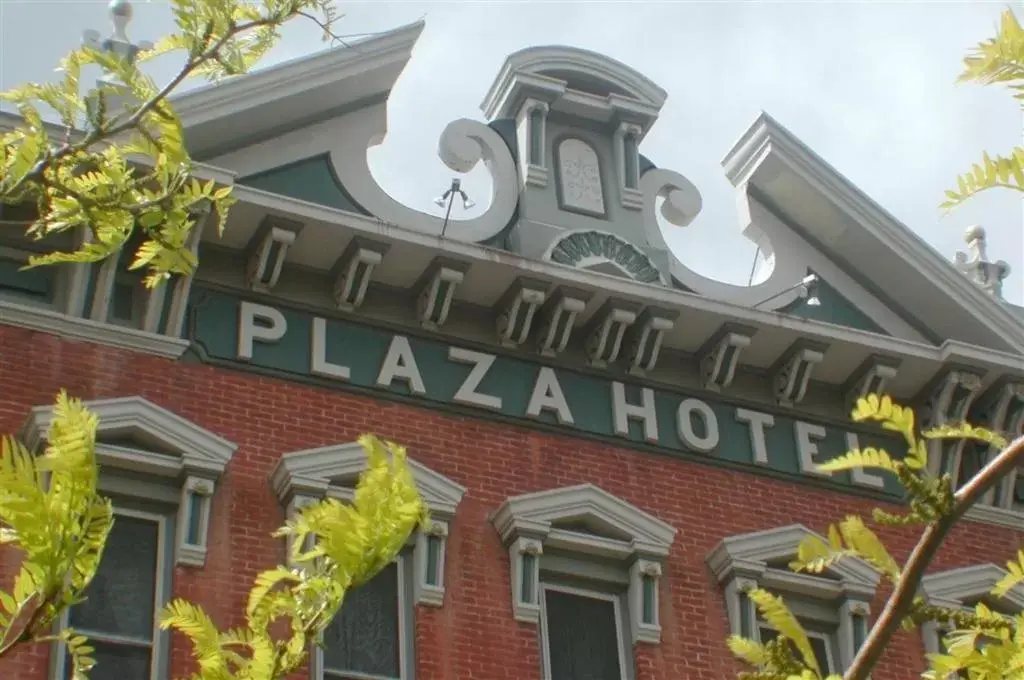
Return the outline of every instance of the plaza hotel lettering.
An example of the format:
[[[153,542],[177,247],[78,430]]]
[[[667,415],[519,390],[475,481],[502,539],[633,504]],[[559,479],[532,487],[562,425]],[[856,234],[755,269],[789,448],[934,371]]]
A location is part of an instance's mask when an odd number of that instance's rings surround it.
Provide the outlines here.
[[[193,310],[192,339],[210,360],[243,363],[260,368],[467,407],[594,434],[646,442],[654,446],[800,476],[829,477],[815,468],[818,463],[860,446],[891,444],[883,435],[863,434],[802,419],[799,414],[772,414],[744,406],[726,404],[585,373],[539,365],[522,358],[497,355],[345,321],[322,318],[303,312],[239,300],[217,292],[207,291]],[[890,479],[860,470],[836,477],[833,481],[878,491],[895,491]]]

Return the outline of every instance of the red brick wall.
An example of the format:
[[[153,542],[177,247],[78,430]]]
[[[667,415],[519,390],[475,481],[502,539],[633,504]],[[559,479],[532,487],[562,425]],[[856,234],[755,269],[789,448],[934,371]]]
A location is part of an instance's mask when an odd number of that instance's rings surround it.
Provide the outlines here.
[[[724,646],[727,626],[723,597],[705,563],[706,556],[722,537],[800,522],[818,531],[849,512],[870,513],[872,502],[811,487],[559,436],[200,365],[183,364],[0,325],[0,433],[20,429],[30,405],[49,404],[61,386],[85,400],[139,394],[240,445],[220,487],[212,515],[210,548],[205,569],[177,568],[173,594],[201,603],[221,626],[239,625],[248,587],[256,572],[283,559],[283,546],[268,535],[283,519],[267,478],[282,453],[353,440],[368,430],[404,443],[418,461],[468,487],[452,530],[447,561],[447,597],[443,609],[418,608],[416,615],[417,680],[527,679],[540,677],[537,627],[516,622],[511,614],[508,557],[487,517],[507,496],[590,481],[679,528],[662,584],[662,645],[636,648],[637,680],[735,677],[738,668]],[[972,523],[953,532],[933,565],[939,570],[990,561],[1003,564],[1024,541],[1024,533]],[[873,678],[883,680],[912,678],[923,669],[923,647],[919,634],[900,633]],[[0,677],[43,680],[47,659],[46,647],[27,648],[0,663]],[[885,531],[883,535],[899,560],[904,558],[916,535],[907,531]],[[190,670],[189,649],[177,638],[172,651],[173,676],[182,677]],[[13,560],[9,553],[0,567],[9,577]]]

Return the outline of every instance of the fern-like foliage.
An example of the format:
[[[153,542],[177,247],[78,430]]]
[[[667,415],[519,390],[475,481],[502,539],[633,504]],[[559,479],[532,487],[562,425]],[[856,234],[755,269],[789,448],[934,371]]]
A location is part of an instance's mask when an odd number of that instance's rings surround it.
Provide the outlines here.
[[[111,501],[98,494],[95,452],[96,417],[87,411],[79,400],[71,399],[62,391],[57,398],[44,456],[36,456],[12,437],[4,438],[0,452],[0,542],[21,550],[22,561],[11,592],[0,591],[0,656],[19,643],[52,640],[51,625],[68,607],[81,601],[85,590],[95,575],[113,520]],[[92,650],[83,636],[67,629],[58,635],[68,646],[74,680],[84,680],[86,671],[93,666]]]
[[[966,438],[1000,448],[1008,445],[1004,435],[962,422],[918,432],[913,411],[885,396],[871,395],[858,400],[851,414],[853,421],[873,423],[902,437],[908,451],[901,459],[880,448],[857,449],[819,465],[819,469],[832,472],[864,468],[880,469],[896,477],[908,494],[909,512],[899,514],[876,509],[872,516],[879,525],[931,524],[950,515],[955,499],[948,475],[937,478],[928,472],[928,441]],[[900,623],[909,630],[928,620],[950,631],[944,652],[929,656],[929,669],[924,678],[947,680],[961,672],[973,680],[1024,680],[1024,616],[1006,617],[979,603],[971,612],[932,606],[919,598],[913,602],[908,616]],[[736,658],[758,670],[739,675],[745,680],[816,680],[822,676],[805,631],[781,598],[758,588],[748,592],[762,620],[778,632],[778,638],[766,644],[733,635],[727,643]],[[877,534],[859,516],[852,515],[829,527],[826,538],[810,537],[802,541],[789,568],[799,572],[823,573],[844,559],[857,558],[867,563],[899,588],[904,568],[892,557]],[[993,597],[1001,597],[1024,582],[1024,549],[1006,565],[1008,573],[992,590]]]
[[[977,45],[964,61],[964,70],[960,77],[961,82],[971,81],[986,85],[993,84],[1003,84],[1011,90],[1016,99],[1024,101],[1024,30],[1011,9],[1006,9],[1001,16],[1000,25],[996,36]],[[1024,147],[1016,147],[1005,155],[983,154],[981,161],[973,165],[971,171],[958,177],[956,189],[945,191],[946,199],[940,206],[947,210],[954,208],[979,192],[994,188],[1005,188],[1017,191],[1024,191]]]
[[[290,537],[292,546],[291,557],[295,567],[276,566],[257,575],[245,608],[246,627],[222,633],[200,607],[179,599],[172,602],[160,613],[160,627],[177,629],[190,639],[200,671],[195,680],[278,680],[299,669],[305,663],[308,649],[341,608],[346,591],[365,583],[396,558],[413,530],[429,520],[401,446],[366,435],[359,439],[368,457],[368,466],[356,486],[352,504],[329,498],[303,508],[273,535]],[[276,638],[271,631],[278,620],[287,620],[289,633],[283,638]]]

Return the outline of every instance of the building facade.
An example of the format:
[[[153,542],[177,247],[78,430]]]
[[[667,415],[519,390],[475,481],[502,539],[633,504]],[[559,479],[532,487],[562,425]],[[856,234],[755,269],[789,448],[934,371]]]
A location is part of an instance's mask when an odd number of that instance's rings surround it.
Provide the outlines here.
[[[876,473],[824,476],[814,466],[855,446],[901,447],[883,432],[848,421],[852,401],[869,392],[889,392],[933,424],[969,417],[997,430],[1019,433],[1024,421],[1024,313],[999,295],[1008,267],[988,261],[980,228],[969,232],[969,252],[950,263],[768,116],[760,116],[724,158],[725,175],[736,187],[742,225],[771,266],[765,281],[747,288],[710,280],[690,270],[668,249],[662,230],[687,226],[701,210],[700,191],[680,173],[656,166],[640,148],[668,95],[643,75],[602,55],[567,47],[534,47],[510,55],[481,105],[487,122],[456,120],[440,136],[439,157],[457,173],[485,162],[493,182],[488,208],[475,218],[437,218],[396,202],[373,180],[365,153],[386,134],[388,96],[423,28],[417,23],[342,49],[312,55],[177,97],[199,176],[233,188],[238,201],[222,238],[208,224],[193,243],[202,262],[196,273],[148,291],[121,260],[17,272],[36,244],[6,236],[0,251],[0,429],[43,446],[55,393],[64,386],[100,414],[101,486],[114,500],[119,517],[89,599],[67,616],[98,648],[94,680],[166,680],[192,671],[188,644],[154,628],[154,613],[173,596],[200,603],[223,628],[239,624],[254,575],[286,560],[285,545],[270,535],[297,506],[328,495],[345,497],[365,462],[356,437],[368,431],[407,445],[417,483],[436,520],[430,534],[416,535],[397,561],[349,599],[300,678],[419,680],[656,680],[733,677],[740,668],[724,645],[730,632],[768,639],[744,590],[758,583],[784,596],[808,628],[822,665],[838,673],[849,663],[889,590],[868,565],[849,559],[822,576],[794,575],[785,568],[801,539],[845,515],[902,505],[896,481]],[[984,598],[1024,539],[1024,474],[1010,476],[951,533],[921,590],[933,602],[966,607]],[[873,676],[877,680],[914,677],[938,644],[939,630],[900,633]],[[66,676],[64,650],[57,645],[25,648],[0,665],[2,677],[48,680]],[[967,445],[933,449],[933,465],[962,480],[992,453]],[[880,531],[898,560],[907,557],[916,529]],[[1024,606],[1024,591],[991,605],[1010,611]],[[18,207],[4,207],[3,220],[27,219]],[[11,575],[18,557],[7,552],[1,569]],[[443,202],[464,199],[455,186]]]

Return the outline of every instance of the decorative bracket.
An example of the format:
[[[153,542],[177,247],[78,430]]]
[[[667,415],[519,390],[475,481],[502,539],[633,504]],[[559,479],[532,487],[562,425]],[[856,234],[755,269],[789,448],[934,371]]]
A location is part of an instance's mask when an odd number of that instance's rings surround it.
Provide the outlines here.
[[[664,338],[665,333],[671,331],[674,326],[674,320],[679,313],[655,308],[648,308],[640,316],[631,329],[627,337],[627,355],[629,366],[627,370],[630,374],[641,376],[654,369],[657,363]]]
[[[630,582],[628,588],[629,608],[633,642],[659,643],[661,629],[659,618],[659,584],[662,573],[662,565],[656,561],[640,558],[635,561],[630,569]]]
[[[884,394],[889,381],[895,378],[898,372],[899,362],[880,356],[872,355],[854,372],[843,388],[848,408],[852,408],[858,399],[865,397],[870,394]]]
[[[560,288],[550,299],[542,311],[544,322],[540,329],[539,346],[540,355],[552,357],[565,350],[579,314],[583,312],[589,299],[589,294],[568,288]]]
[[[616,361],[623,345],[623,339],[628,328],[635,322],[640,306],[635,303],[609,298],[594,315],[586,342],[585,348],[591,367],[604,368]]]
[[[178,534],[176,564],[200,567],[204,565],[207,552],[212,500],[215,484],[212,480],[188,475],[182,487],[182,493],[179,509],[178,527],[184,528]]]
[[[280,276],[288,248],[293,245],[298,233],[302,227],[301,223],[274,216],[267,216],[258,230],[253,240],[256,245],[249,257],[246,274],[248,284],[250,289],[257,292],[268,292],[274,288]]]
[[[971,406],[981,387],[981,377],[972,371],[959,368],[953,368],[946,371],[934,382],[926,403],[926,409],[929,426],[934,427],[965,421]]]
[[[520,278],[513,283],[496,305],[498,311],[497,322],[497,332],[500,344],[506,347],[518,347],[527,341],[535,318],[546,298],[547,283]]]
[[[456,288],[462,283],[468,265],[439,257],[435,259],[420,278],[415,287],[419,292],[417,299],[417,315],[423,328],[436,331],[444,324],[448,316]]]
[[[337,308],[344,311],[354,311],[361,306],[372,278],[374,268],[379,265],[390,246],[386,244],[357,238],[351,241],[335,265],[333,295]]]
[[[719,392],[729,387],[733,381],[742,351],[749,346],[756,329],[752,327],[726,324],[713,335],[697,353],[703,385],[708,390]]]
[[[800,403],[804,398],[815,365],[823,360],[827,346],[818,343],[802,342],[796,344],[782,356],[770,372],[773,376],[773,388],[777,403],[781,406],[789,407]]]

